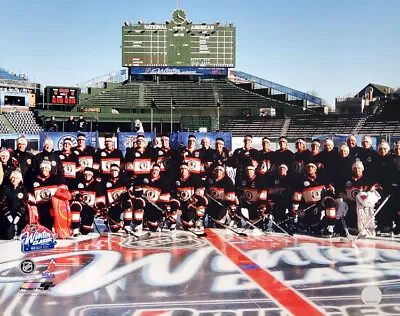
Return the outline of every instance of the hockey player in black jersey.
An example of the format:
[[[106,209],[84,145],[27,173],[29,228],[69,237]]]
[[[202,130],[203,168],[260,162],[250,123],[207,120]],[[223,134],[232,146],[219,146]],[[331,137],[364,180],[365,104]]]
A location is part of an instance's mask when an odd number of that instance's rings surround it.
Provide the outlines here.
[[[104,209],[105,205],[105,195],[103,185],[94,179],[94,172],[92,168],[86,167],[83,172],[83,176],[77,184],[73,192],[73,198],[74,200],[71,204],[71,227],[75,237],[79,235],[79,232],[86,236],[93,228],[94,217],[99,211]]]
[[[165,176],[160,173],[161,169],[158,164],[154,164],[151,169],[150,176],[146,178],[144,178],[141,187],[143,196],[147,203],[145,204],[144,211],[144,216],[147,221],[147,226],[151,232],[156,232],[164,216],[171,222],[170,216],[171,218],[172,216],[169,205],[170,199],[170,186],[166,180]],[[176,217],[171,221],[176,223]]]
[[[70,188],[74,188],[76,185],[76,181],[77,175],[80,171],[80,168],[78,156],[72,151],[72,142],[71,138],[66,138],[63,140],[62,151],[57,151],[54,153],[58,154],[61,164],[63,168],[63,172],[66,184]]]
[[[248,210],[248,219],[253,222],[259,219],[265,215],[267,203],[267,190],[266,183],[262,176],[256,175],[254,166],[250,165],[246,167],[246,174],[239,184],[239,188],[237,194],[239,201],[239,210],[243,216],[244,214],[245,216],[243,208]],[[262,224],[262,221],[259,222]]]
[[[298,230],[305,230],[309,233],[316,235],[325,234],[324,230],[328,228],[327,226],[334,225],[335,213],[334,201],[332,197],[334,193],[334,189],[331,183],[327,182],[327,179],[317,173],[317,166],[313,163],[308,163],[306,167],[306,173],[298,182],[294,187],[293,202],[293,212],[298,220],[299,223]],[[329,234],[333,233],[333,230],[329,230]]]
[[[18,236],[27,223],[27,211],[28,193],[22,182],[22,174],[18,168],[10,173],[10,182],[7,184],[2,186],[0,192],[0,239],[11,239],[16,232]],[[14,233],[14,225],[17,225],[17,229]]]
[[[289,169],[291,169],[293,164],[293,153],[292,151],[288,149],[288,141],[286,137],[285,136],[281,136],[278,141],[279,145],[279,149],[277,149],[274,153],[273,158],[273,163],[275,167],[275,168],[280,165],[283,164],[287,165]]]
[[[17,168],[11,163],[10,158],[10,152],[4,147],[0,149],[0,169],[2,172],[2,178],[0,178],[0,184],[5,185],[9,184],[10,183],[10,179],[9,179],[11,172],[15,170]]]
[[[232,155],[231,150],[230,152],[229,148],[225,147],[225,143],[223,138],[217,138],[215,142],[215,148],[213,151],[213,162],[210,170],[214,170],[214,167],[220,165],[225,166]]]
[[[163,134],[161,137],[161,147],[155,151],[156,155],[156,162],[160,167],[161,172],[161,176],[165,176],[166,181],[169,182],[169,186],[172,181],[174,176],[179,172],[179,167],[180,159],[178,150],[174,149],[170,147],[170,142],[169,135]]]
[[[142,135],[137,135],[136,142],[137,146],[127,151],[125,158],[125,169],[127,174],[133,179],[138,179],[138,181],[141,181],[149,175],[151,167],[155,160],[154,157],[153,152],[150,148],[146,147],[145,137]]]
[[[112,232],[117,232],[121,227],[120,222],[121,214],[123,219],[123,226],[126,233],[131,233],[132,229],[130,225],[132,220],[132,203],[127,191],[131,186],[129,178],[123,174],[120,173],[120,167],[116,164],[112,164],[110,167],[110,174],[104,178],[103,183],[105,185],[106,205],[108,209],[109,226]]]
[[[257,161],[259,156],[258,152],[259,151],[252,147],[252,135],[245,135],[243,142],[244,144],[242,148],[237,148],[233,153],[232,157],[229,159],[228,164],[230,166],[236,168],[235,182],[235,186],[236,190],[238,190],[242,181],[242,179],[246,178],[246,170],[247,166],[251,165],[255,167],[259,164]]]
[[[225,172],[225,168],[222,166],[216,166],[214,169],[213,175],[206,180],[206,196],[208,196],[208,203],[206,211],[207,215],[214,219],[218,223],[225,224],[227,214],[227,210],[231,210],[237,206],[237,198],[236,200],[234,185],[232,179],[227,176]]]
[[[196,147],[196,136],[194,135],[190,135],[189,134],[188,139],[187,147],[183,147],[180,152],[181,158],[181,162],[186,164],[189,168],[189,172],[192,174],[200,175],[204,173],[204,166],[201,159],[200,152]]]
[[[61,181],[64,182],[64,173],[62,165],[58,154],[54,150],[54,145],[53,141],[51,137],[47,137],[44,142],[43,145],[43,150],[37,154],[36,153],[35,160],[35,172],[36,174],[40,172],[41,164],[44,160],[48,161],[50,164],[51,169],[50,172],[52,175],[56,175],[61,178]]]
[[[34,168],[35,156],[31,153],[26,151],[28,143],[28,141],[26,137],[22,135],[17,140],[17,149],[11,153],[11,157],[10,158],[12,163],[15,167],[20,169],[23,177],[25,179],[26,175],[31,176]]]
[[[270,146],[270,139],[267,137],[263,137],[262,140],[262,149],[258,151],[258,166],[256,170],[256,173],[263,176],[269,174],[271,174],[272,169],[272,165],[274,152],[269,148]]]
[[[80,167],[81,167],[82,174],[86,167],[94,168],[93,167],[94,159],[94,157],[96,150],[94,147],[86,145],[86,135],[80,132],[77,136],[77,140],[78,144],[72,150],[78,157]]]
[[[36,205],[38,210],[39,218],[39,223],[44,226],[51,230],[54,224],[54,211],[52,207],[51,197],[55,195],[56,191],[61,188],[68,190],[67,186],[66,186],[59,175],[51,174],[52,164],[49,160],[45,159],[39,165],[40,170],[38,174],[34,176],[30,183],[27,183],[27,186],[29,194],[29,202]]]
[[[123,154],[120,149],[115,148],[114,145],[113,140],[111,136],[107,136],[105,139],[105,148],[97,150],[94,157],[94,162],[93,169],[99,171],[101,175],[110,175],[110,171],[111,165],[115,164],[119,167],[122,167],[124,160]]]
[[[289,169],[284,163],[277,167],[277,172],[269,177],[268,177],[267,181],[268,201],[268,207],[267,211],[271,213],[276,221],[279,222],[286,220],[290,215],[292,201],[293,189],[293,177],[289,173]]]
[[[304,138],[297,138],[295,144],[297,150],[294,154],[293,156],[293,160],[292,169],[295,175],[299,176],[303,175],[305,170],[305,166],[311,161],[311,157],[312,155],[310,150],[306,148],[306,143]]]
[[[171,201],[171,209],[173,213],[179,209],[182,213],[181,218],[181,222],[184,229],[190,230],[196,234],[204,234],[204,221],[205,211],[208,201],[204,196],[204,187],[198,174],[190,174],[188,164],[182,163],[180,167],[180,175],[173,185],[172,191],[174,197]]]

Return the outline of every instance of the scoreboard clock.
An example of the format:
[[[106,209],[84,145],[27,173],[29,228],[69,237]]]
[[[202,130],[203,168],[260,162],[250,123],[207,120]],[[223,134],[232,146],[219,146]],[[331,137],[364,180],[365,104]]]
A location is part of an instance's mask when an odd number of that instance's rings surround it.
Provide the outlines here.
[[[236,28],[231,24],[221,24],[217,22],[210,24],[203,23],[199,24],[193,24],[193,22],[187,19],[187,15],[185,11],[181,9],[177,9],[172,12],[171,19],[162,24],[138,22],[138,24],[130,24],[122,26],[122,66],[126,67],[141,66],[171,66],[194,67],[235,67],[236,51]]]
[[[46,103],[59,104],[70,104],[74,105],[79,103],[79,96],[80,92],[78,88],[60,87],[46,87],[45,89]]]

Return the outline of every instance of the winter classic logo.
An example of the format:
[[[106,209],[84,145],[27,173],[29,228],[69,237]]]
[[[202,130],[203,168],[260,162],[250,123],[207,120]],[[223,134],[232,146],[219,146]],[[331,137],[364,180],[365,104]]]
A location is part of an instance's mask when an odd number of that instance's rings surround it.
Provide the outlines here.
[[[39,224],[34,224],[28,225],[22,230],[20,237],[21,245],[21,251],[24,253],[28,253],[33,252],[42,251],[55,248],[56,241],[55,240],[56,236],[47,228]]]

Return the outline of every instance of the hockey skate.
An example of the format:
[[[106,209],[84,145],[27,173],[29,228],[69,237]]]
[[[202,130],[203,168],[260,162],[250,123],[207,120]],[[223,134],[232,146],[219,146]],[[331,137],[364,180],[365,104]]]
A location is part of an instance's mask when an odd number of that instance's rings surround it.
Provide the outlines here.
[[[135,234],[139,234],[142,233],[143,229],[143,225],[142,223],[137,225],[134,228],[134,230]],[[130,232],[132,232],[132,230],[130,226],[126,226],[124,227],[128,227],[130,228]]]
[[[152,235],[151,234],[149,231],[143,231],[143,224],[139,224],[134,227],[134,229],[129,225],[124,226],[124,228],[123,228],[127,236],[132,236],[138,239],[145,239]]]
[[[235,229],[240,227],[241,225],[240,220],[238,218],[234,217],[232,218],[231,218],[227,224],[230,227]]]
[[[200,237],[204,237],[207,236],[207,235],[204,230],[204,225],[202,220],[201,219],[197,219],[195,222],[194,226],[188,228],[189,231]]]
[[[172,223],[169,227],[171,234],[175,234],[176,232],[176,223]]]
[[[79,229],[80,228],[74,228],[73,230],[72,237],[77,238],[78,238],[80,234]]]

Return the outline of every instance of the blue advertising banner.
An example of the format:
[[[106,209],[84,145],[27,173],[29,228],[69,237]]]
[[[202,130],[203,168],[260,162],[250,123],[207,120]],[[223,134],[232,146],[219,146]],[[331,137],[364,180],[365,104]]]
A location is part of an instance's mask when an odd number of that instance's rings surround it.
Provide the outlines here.
[[[389,143],[392,150],[394,148],[394,144],[399,141],[400,141],[400,137],[398,136],[390,136]]]
[[[22,135],[20,134],[0,134],[0,147],[4,147],[12,149],[16,149],[16,140]],[[24,134],[28,141],[28,150],[38,150],[39,135],[26,135]]]
[[[126,150],[126,148],[132,147],[134,142],[136,141],[136,136],[139,134],[144,136],[147,143],[152,140],[156,138],[156,134],[151,132],[138,133],[136,132],[119,132],[121,133],[117,133],[117,148],[121,150],[125,156]]]
[[[3,139],[13,139],[15,140],[19,138],[22,134],[0,134],[0,138]],[[28,141],[33,140],[39,140],[39,135],[23,134]]]
[[[196,148],[201,148],[201,139],[204,137],[208,137],[211,143],[210,146],[215,149],[215,142],[216,138],[223,138],[225,147],[232,149],[232,134],[229,132],[212,132],[208,133],[194,132],[180,132],[176,133],[172,133],[170,136],[170,146],[173,148],[179,148],[180,144],[187,146],[187,140],[189,135],[196,135]]]
[[[77,138],[78,132],[42,132],[40,133],[39,150],[43,150],[43,143],[46,138],[49,137],[53,140],[54,145],[54,149],[55,151],[63,149],[62,148],[62,144],[64,139],[70,137],[72,140],[73,147],[77,145]],[[85,132],[86,138],[86,145],[91,146],[97,148],[99,147],[98,136],[98,132]]]
[[[130,67],[130,74],[133,75],[141,74],[142,75],[173,75],[177,74],[186,75],[200,75],[227,76],[227,68],[211,68],[189,67],[173,67],[169,66],[161,67],[143,67],[139,66],[137,67]]]

